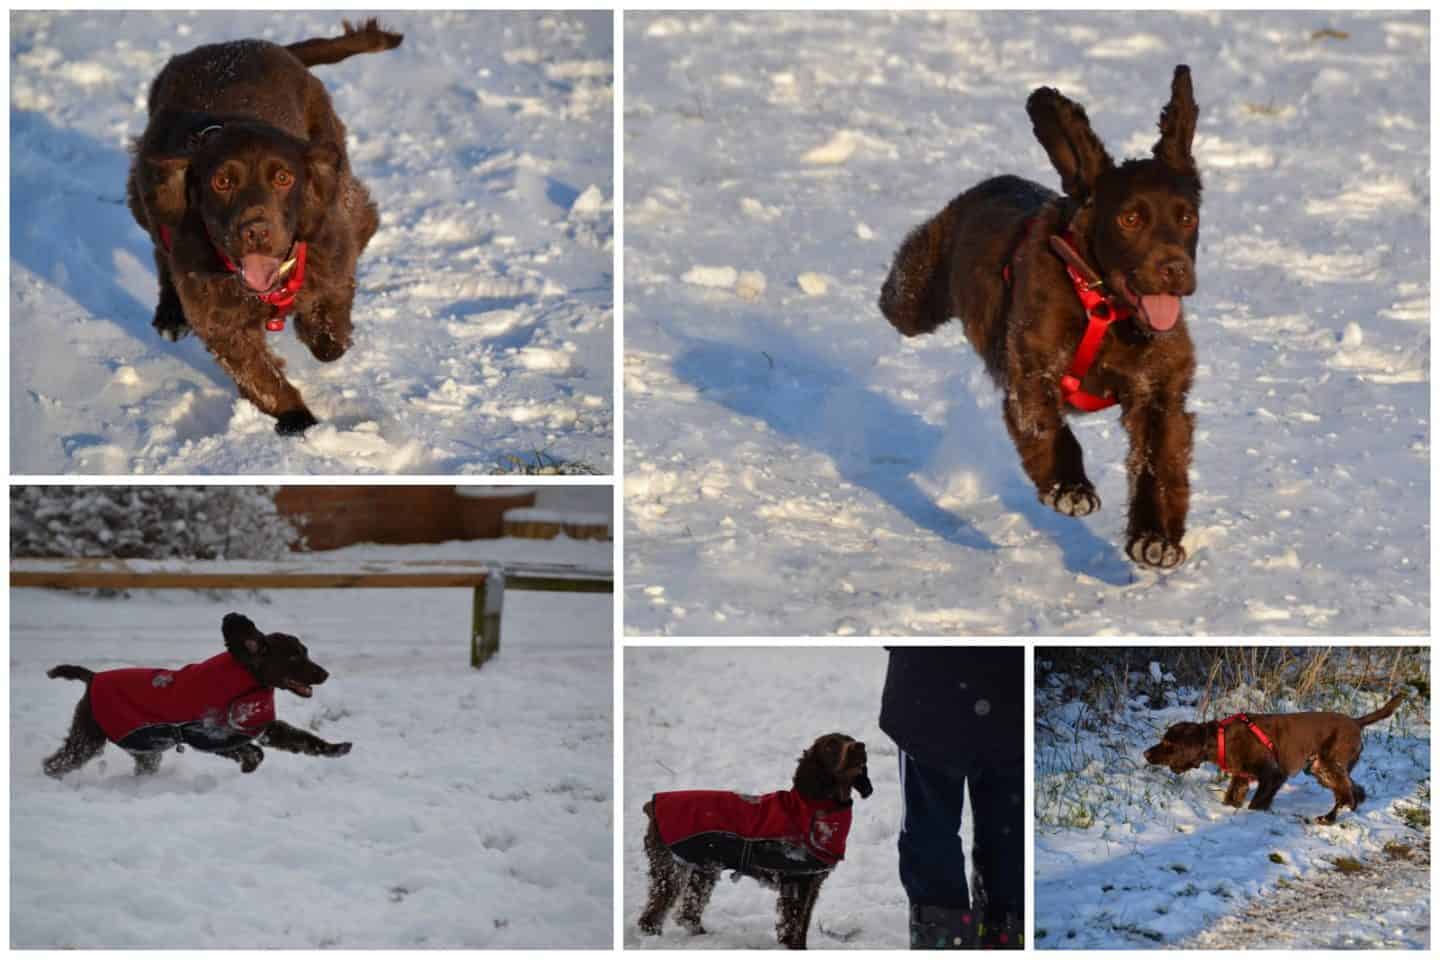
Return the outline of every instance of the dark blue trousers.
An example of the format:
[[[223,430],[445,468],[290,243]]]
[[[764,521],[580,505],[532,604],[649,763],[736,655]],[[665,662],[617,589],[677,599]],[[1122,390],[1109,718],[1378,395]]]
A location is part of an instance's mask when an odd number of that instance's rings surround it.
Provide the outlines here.
[[[900,879],[911,904],[968,909],[973,906],[960,834],[967,782],[972,802],[971,816],[974,836],[972,872],[983,893],[987,915],[1002,915],[1007,909],[1021,915],[1023,905],[1025,841],[1023,801],[1024,779],[1022,766],[993,766],[977,759],[965,765],[963,773],[927,766],[902,750],[899,757],[904,816],[898,843]]]

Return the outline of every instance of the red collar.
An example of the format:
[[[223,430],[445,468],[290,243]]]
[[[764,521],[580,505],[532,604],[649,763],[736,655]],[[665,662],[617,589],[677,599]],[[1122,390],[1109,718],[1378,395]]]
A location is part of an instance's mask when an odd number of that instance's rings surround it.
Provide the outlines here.
[[[1217,730],[1217,764],[1221,771],[1243,779],[1256,779],[1245,772],[1227,770],[1225,761],[1226,749],[1226,727],[1235,723],[1242,723],[1247,726],[1259,741],[1273,756],[1277,751],[1271,739],[1243,712],[1220,720]]]
[[[307,244],[301,240],[294,245],[294,268],[285,282],[276,288],[264,293],[246,290],[253,296],[275,308],[274,312],[265,324],[267,331],[280,332],[284,330],[284,318],[293,308],[298,293],[304,282],[307,254]],[[235,274],[241,274],[240,270],[212,240],[212,247],[226,269]],[[172,241],[170,228],[162,224],[159,229],[161,242],[166,251],[170,251]]]
[[[1073,247],[1073,235],[1067,230],[1063,237],[1054,235],[1049,238],[1050,247],[1063,261],[1075,292],[1086,312],[1087,324],[1079,346],[1065,374],[1060,381],[1062,397],[1065,402],[1079,410],[1092,412],[1107,408],[1119,402],[1113,397],[1093,395],[1080,389],[1081,382],[1095,362],[1110,324],[1128,317],[1132,312],[1129,307],[1102,292],[1103,280],[1088,267]],[[1011,262],[1018,258],[1018,247],[1040,220],[1037,216],[1026,221],[1016,251],[1003,266],[1002,275],[1007,287],[1011,282]]]

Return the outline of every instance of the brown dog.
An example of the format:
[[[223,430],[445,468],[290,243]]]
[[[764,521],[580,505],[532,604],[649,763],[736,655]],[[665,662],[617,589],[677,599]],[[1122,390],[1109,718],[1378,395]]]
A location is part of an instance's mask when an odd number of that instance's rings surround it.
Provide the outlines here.
[[[1258,781],[1258,789],[1248,808],[1267,811],[1277,791],[1289,777],[1305,768],[1334,793],[1334,807],[1318,821],[1332,824],[1342,806],[1356,809],[1365,800],[1365,790],[1348,776],[1363,752],[1362,728],[1391,716],[1405,696],[1398,693],[1379,709],[1356,719],[1331,711],[1290,714],[1239,714],[1222,721],[1175,724],[1165,731],[1160,742],[1143,753],[1148,764],[1167,766],[1177,774],[1214,762],[1232,777],[1222,802],[1235,808],[1243,805],[1252,780]]]
[[[156,773],[166,750],[188,747],[237,761],[244,773],[253,772],[265,758],[260,743],[284,751],[315,756],[339,757],[350,753],[351,743],[331,743],[275,718],[274,690],[282,689],[306,699],[329,677],[328,672],[310,659],[306,646],[294,635],[261,632],[249,618],[230,612],[221,621],[226,651],[200,663],[177,669],[129,668],[97,672],[75,665],[59,665],[48,671],[48,677],[82,681],[86,685],[63,745],[42,763],[45,774],[59,779],[100,755],[109,741],[133,756],[137,776]]]
[[[1004,395],[1005,424],[1042,503],[1066,515],[1080,517],[1099,509],[1100,500],[1083,467],[1082,451],[1065,417],[1119,403],[1131,446],[1127,462],[1130,500],[1126,552],[1138,564],[1168,569],[1183,563],[1193,422],[1184,406],[1196,363],[1180,300],[1194,292],[1201,181],[1190,150],[1198,114],[1187,66],[1177,66],[1152,157],[1115,165],[1080,107],[1049,87],[1037,89],[1026,102],[1036,135],[1062,179],[1064,197],[1015,176],[996,177],[971,188],[904,239],[881,293],[878,306],[893,326],[908,337],[930,332],[953,317],[961,317],[967,337]]]
[[[174,341],[193,330],[236,383],[242,396],[276,419],[277,433],[297,435],[317,422],[266,343],[267,332],[283,329],[285,315],[293,310],[298,337],[318,360],[329,363],[343,355],[352,342],[351,312],[357,259],[378,226],[378,212],[365,187],[350,174],[344,130],[324,87],[307,67],[397,47],[402,37],[382,31],[373,19],[357,29],[347,23],[342,37],[306,40],[286,47],[254,39],[205,46],[172,58],[151,85],[148,126],[137,142],[127,187],[130,211],[152,238],[161,290],[153,324],[161,335]]]
[[[680,899],[679,924],[696,936],[705,932],[700,919],[723,870],[731,870],[779,890],[776,937],[786,947],[803,950],[820,885],[843,857],[851,819],[852,790],[867,798],[872,793],[864,744],[844,734],[828,734],[818,739],[799,759],[791,790],[757,796],[718,791],[682,791],[656,794],[644,807],[648,822],[644,843],[650,874],[648,899],[638,925],[643,933],[657,936],[672,905]]]

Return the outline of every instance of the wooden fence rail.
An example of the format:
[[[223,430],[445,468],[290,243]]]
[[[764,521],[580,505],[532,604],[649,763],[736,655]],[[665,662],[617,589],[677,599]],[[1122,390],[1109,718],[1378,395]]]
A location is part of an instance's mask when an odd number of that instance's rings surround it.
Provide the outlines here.
[[[358,562],[340,565],[313,560],[264,562],[244,561],[77,559],[24,558],[11,560],[10,587],[142,589],[322,589],[367,588],[471,588],[473,592],[471,635],[471,666],[478,668],[498,651],[505,592],[515,590],[614,594],[613,571],[568,564],[488,563],[481,561]]]

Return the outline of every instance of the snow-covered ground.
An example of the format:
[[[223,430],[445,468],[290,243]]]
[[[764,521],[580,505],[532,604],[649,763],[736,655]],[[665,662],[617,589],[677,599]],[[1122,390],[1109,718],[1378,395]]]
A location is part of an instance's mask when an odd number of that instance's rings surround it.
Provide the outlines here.
[[[1430,747],[1429,700],[1411,698],[1389,719],[1366,727],[1364,753],[1353,774],[1369,795],[1358,811],[1344,810],[1331,827],[1312,822],[1332,806],[1332,793],[1304,773],[1288,780],[1268,812],[1237,811],[1220,803],[1225,782],[1212,763],[1179,776],[1144,762],[1143,753],[1171,723],[1196,719],[1197,690],[1166,684],[1166,707],[1154,710],[1145,696],[1132,696],[1123,707],[1100,711],[1062,693],[1067,679],[1054,674],[1036,693],[1035,945],[1039,948],[1154,948],[1159,946],[1285,948],[1427,948],[1430,942],[1429,879]],[[1359,717],[1388,699],[1383,693],[1338,695],[1334,692],[1301,702],[1236,694],[1211,709],[1211,718],[1243,709],[1270,712],[1329,709]]]
[[[27,589],[11,591],[10,939],[14,947],[223,948],[610,947],[612,932],[612,604],[610,596],[507,593],[502,652],[478,672],[468,669],[469,592],[464,590],[281,591],[213,597],[174,591],[139,593],[129,600],[105,600]],[[231,609],[248,613],[262,629],[297,633],[332,676],[309,701],[277,693],[278,716],[330,740],[355,743],[349,756],[327,760],[267,750],[263,766],[246,776],[230,761],[192,751],[167,754],[157,777],[139,781],[117,747],[59,783],[42,775],[39,764],[61,741],[83,687],[43,676],[57,662],[104,668],[174,665],[205,659],[221,649],[219,618]],[[558,541],[504,550],[506,559],[586,560],[590,545]],[[370,546],[341,551],[337,556],[402,559],[403,550]],[[422,551],[416,559],[440,559],[450,546]]]
[[[627,623],[634,632],[663,634],[940,633],[1424,633],[1429,626],[1429,16],[1423,12],[1152,13],[1050,11],[940,14],[629,13],[625,18]],[[1104,509],[1082,521],[1040,506],[1005,432],[996,395],[957,324],[906,343],[874,306],[893,252],[906,232],[977,180],[1008,171],[1059,187],[1023,109],[1030,90],[1052,84],[1081,102],[1116,157],[1148,154],[1175,63],[1190,63],[1201,111],[1195,150],[1206,183],[1197,293],[1187,309],[1200,365],[1190,403],[1198,418],[1187,564],[1169,576],[1139,570],[1123,556],[1126,441],[1112,410],[1076,422]]]
[[[709,934],[695,938],[669,920],[661,937],[642,936],[636,923],[646,899],[648,870],[642,844],[646,823],[642,806],[657,790],[718,789],[763,793],[790,788],[796,760],[817,736],[836,731],[866,742],[874,794],[857,800],[845,858],[821,888],[808,939],[811,949],[903,949],[908,945],[907,902],[899,880],[896,844],[901,815],[896,747],[877,727],[888,655],[877,649],[727,648],[723,649],[630,647],[625,650],[624,802],[621,820],[624,875],[623,943],[626,948],[775,949],[776,894],[749,880],[721,880],[703,917]]]
[[[11,20],[11,453],[13,470],[24,473],[510,473],[541,462],[602,474],[612,470],[613,42],[610,12],[398,12],[378,15],[384,25],[406,35],[401,48],[316,68],[349,131],[349,159],[379,203],[382,224],[358,266],[354,347],[336,363],[319,364],[294,337],[292,324],[270,340],[322,424],[299,441],[274,435],[273,421],[246,402],[195,337],[170,345],[150,328],[157,295],[150,243],[123,205],[128,141],[144,128],[147,86],[169,57],[204,43],[256,36],[282,43],[340,32],[341,12],[163,12],[13,13]]]

